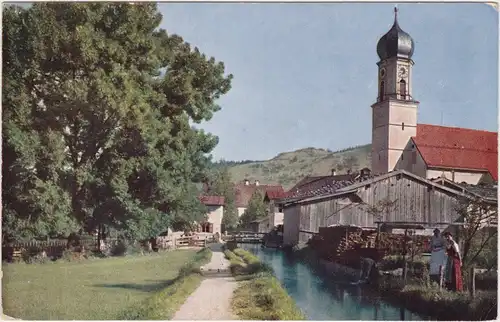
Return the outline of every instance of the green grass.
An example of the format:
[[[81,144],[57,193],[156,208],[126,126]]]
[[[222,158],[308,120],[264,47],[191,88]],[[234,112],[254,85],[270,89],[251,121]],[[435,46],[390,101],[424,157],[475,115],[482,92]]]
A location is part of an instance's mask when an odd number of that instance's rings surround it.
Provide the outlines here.
[[[184,265],[181,269],[177,278],[173,280],[170,284],[150,298],[139,304],[134,306],[123,312],[118,318],[122,320],[170,320],[180,307],[186,300],[199,286],[203,278],[200,272],[199,268],[210,261],[212,254],[209,248],[205,248],[197,253],[191,262]]]
[[[418,278],[410,278],[404,286],[401,278],[389,277],[385,277],[379,285],[379,291],[387,301],[396,303],[412,311],[420,314],[429,316],[433,319],[442,320],[492,320],[496,318],[497,308],[497,291],[476,291],[476,296],[472,299],[467,291],[461,292],[452,292],[445,289],[440,289],[436,283],[431,283],[427,280]]]
[[[71,319],[84,320],[109,320],[116,319],[125,310],[144,301],[173,283],[178,275],[181,268],[195,257],[196,251],[192,250],[175,251],[143,256],[132,256],[76,262],[67,262],[61,261],[45,264],[11,264],[3,265],[3,273],[2,288],[4,314],[17,318],[28,320],[42,319],[49,320]]]
[[[231,303],[233,311],[241,320],[305,320],[305,317],[297,307],[294,301],[274,276],[271,268],[260,262],[258,258],[252,254],[241,249],[235,249],[234,252],[226,251],[226,256],[234,259],[234,265],[239,265],[234,256],[240,257],[245,263],[245,265],[240,264],[240,272],[244,272],[239,277],[240,283],[239,287],[235,290]]]

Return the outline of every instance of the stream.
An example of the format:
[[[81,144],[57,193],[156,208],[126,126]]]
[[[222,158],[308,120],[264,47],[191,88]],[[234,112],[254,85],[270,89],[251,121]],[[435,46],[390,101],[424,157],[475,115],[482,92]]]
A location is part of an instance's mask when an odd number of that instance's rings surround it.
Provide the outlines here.
[[[308,320],[429,320],[403,308],[397,307],[378,298],[373,296],[373,291],[370,295],[357,285],[345,284],[334,282],[323,273],[299,261],[279,250],[261,248],[261,245],[243,244],[238,246],[252,252],[264,262],[272,267],[278,280],[283,284],[288,293],[295,301]]]

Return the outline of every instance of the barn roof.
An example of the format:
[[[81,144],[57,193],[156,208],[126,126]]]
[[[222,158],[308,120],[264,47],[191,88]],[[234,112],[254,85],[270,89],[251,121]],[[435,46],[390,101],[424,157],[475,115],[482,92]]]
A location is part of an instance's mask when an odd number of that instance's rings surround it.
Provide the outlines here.
[[[341,186],[339,185],[337,189],[324,189],[319,194],[302,197],[280,199],[281,203],[288,205],[292,204],[313,202],[331,198],[339,197],[351,194],[356,193],[357,189],[382,180],[399,175],[403,175],[431,186],[451,194],[463,197],[467,197],[470,196],[456,189],[453,189],[416,175],[404,170],[397,170],[385,174],[374,176],[359,178],[347,185]]]
[[[438,167],[460,169],[465,169],[489,172],[496,182],[498,179],[498,133],[494,132],[470,129],[421,124],[417,124],[417,136],[412,139],[425,162],[430,167]]]
[[[482,183],[475,185],[464,183],[466,182],[458,183],[454,182],[446,178],[442,177],[434,178],[429,180],[451,188],[461,191],[465,193],[467,192],[474,195],[491,200],[498,200],[498,191],[497,184],[482,184]]]
[[[199,199],[201,202],[203,204],[207,206],[220,206],[224,205],[225,199],[224,197],[220,196],[200,196]]]

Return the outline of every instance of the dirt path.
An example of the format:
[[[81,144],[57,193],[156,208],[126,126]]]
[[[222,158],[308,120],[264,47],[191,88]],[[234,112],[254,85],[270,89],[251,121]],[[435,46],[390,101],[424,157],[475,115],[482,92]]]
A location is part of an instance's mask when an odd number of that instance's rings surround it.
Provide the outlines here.
[[[233,320],[235,318],[231,312],[230,304],[233,292],[237,285],[229,270],[229,262],[225,257],[222,251],[221,244],[217,244],[210,247],[213,252],[211,262],[204,266],[202,268],[206,277],[202,282],[198,289],[190,295],[190,296],[174,316],[171,320]]]

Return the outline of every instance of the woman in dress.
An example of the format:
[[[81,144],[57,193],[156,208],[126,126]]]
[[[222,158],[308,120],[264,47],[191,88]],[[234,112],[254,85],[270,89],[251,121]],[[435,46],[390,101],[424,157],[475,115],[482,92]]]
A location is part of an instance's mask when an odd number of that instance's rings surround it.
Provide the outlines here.
[[[444,268],[446,263],[446,254],[445,249],[446,243],[445,239],[441,235],[440,230],[436,228],[434,231],[434,234],[431,240],[431,246],[430,244],[431,251],[431,255],[429,275],[431,280],[439,284],[439,276],[440,272],[439,267]]]
[[[447,260],[445,272],[445,280],[446,286],[449,290],[456,291],[463,291],[463,284],[461,270],[461,266],[462,264],[460,252],[458,245],[453,239],[452,234],[448,232],[444,232],[444,236],[447,242],[446,251],[448,257]]]

